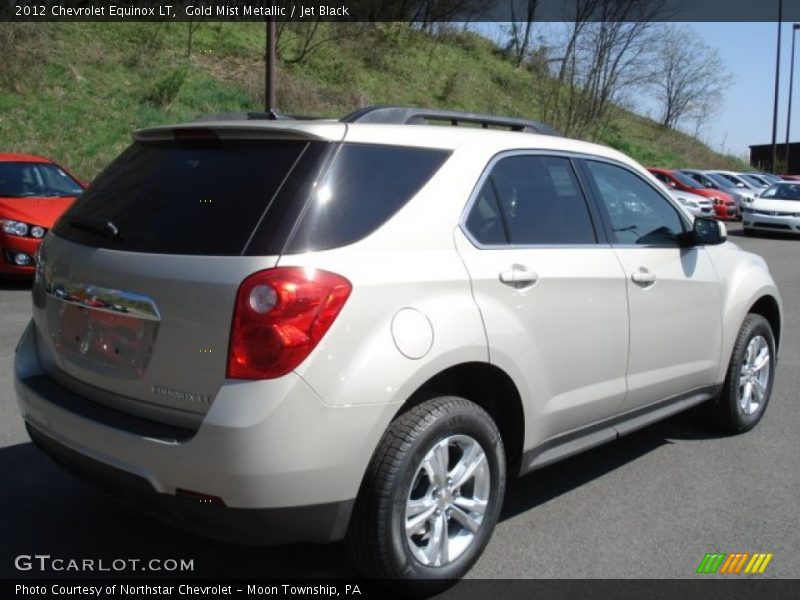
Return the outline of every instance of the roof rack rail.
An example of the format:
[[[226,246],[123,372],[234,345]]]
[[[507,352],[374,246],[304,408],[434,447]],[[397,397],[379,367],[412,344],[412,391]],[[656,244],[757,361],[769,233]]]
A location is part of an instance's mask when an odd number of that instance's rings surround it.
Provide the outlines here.
[[[246,112],[224,113],[205,115],[197,119],[195,122],[225,121],[232,120],[312,120],[321,119],[322,117],[295,115],[290,115],[279,113],[274,110],[264,112]]]
[[[392,106],[370,106],[358,110],[343,117],[340,121],[346,123],[414,124],[424,124],[430,121],[449,121],[451,125],[456,126],[460,124],[477,124],[483,128],[496,127],[503,127],[515,131],[556,136],[562,136],[559,132],[544,124],[537,121],[466,112],[412,107]]]

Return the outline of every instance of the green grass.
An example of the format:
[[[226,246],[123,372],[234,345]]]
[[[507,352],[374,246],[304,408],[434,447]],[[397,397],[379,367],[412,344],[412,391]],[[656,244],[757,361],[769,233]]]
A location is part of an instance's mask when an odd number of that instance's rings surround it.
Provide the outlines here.
[[[16,66],[0,79],[0,150],[44,154],[71,168],[82,178],[90,179],[128,144],[133,129],[194,118],[202,114],[263,109],[264,79],[264,24],[255,23],[203,23],[194,31],[192,57],[187,57],[187,23],[61,23],[21,32],[12,56],[3,61]],[[537,118],[537,90],[540,83],[530,71],[513,67],[491,42],[473,34],[450,34],[439,40],[401,25],[379,24],[377,28],[322,45],[298,63],[279,62],[278,105],[283,112],[337,117],[367,104],[406,104]],[[736,158],[721,156],[689,136],[662,128],[650,120],[616,109],[609,127],[595,140],[615,147],[647,165],[745,168],[745,164]],[[291,29],[283,30],[280,47],[283,59],[291,58],[299,40]],[[320,36],[332,34],[331,25],[323,25]]]

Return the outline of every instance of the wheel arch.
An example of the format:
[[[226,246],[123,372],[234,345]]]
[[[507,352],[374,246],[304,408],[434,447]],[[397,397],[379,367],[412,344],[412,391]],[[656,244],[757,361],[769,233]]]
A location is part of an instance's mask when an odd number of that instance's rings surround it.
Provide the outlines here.
[[[506,454],[507,473],[517,472],[521,457],[525,431],[525,418],[523,404],[518,388],[510,376],[497,366],[484,362],[468,362],[451,366],[431,377],[415,390],[402,405],[394,416],[392,421],[419,404],[434,397],[445,395],[452,395],[462,397],[473,402],[488,412],[495,422],[502,436]]]
[[[750,306],[748,313],[758,314],[764,317],[769,323],[775,338],[776,353],[780,345],[781,329],[781,318],[780,307],[776,298],[768,294],[762,296]]]

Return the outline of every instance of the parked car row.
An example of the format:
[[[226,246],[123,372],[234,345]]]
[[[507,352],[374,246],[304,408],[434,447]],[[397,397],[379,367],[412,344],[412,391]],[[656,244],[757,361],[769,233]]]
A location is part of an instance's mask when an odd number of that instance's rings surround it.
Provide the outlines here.
[[[685,210],[694,216],[713,216],[721,220],[742,220],[745,235],[752,235],[756,230],[800,233],[800,177],[789,175],[778,176],[772,174],[752,172],[744,173],[722,170],[675,169],[649,168],[650,173],[665,186],[679,202]]]
[[[42,239],[58,218],[87,187],[65,169],[48,159],[33,155],[0,153],[0,276],[18,275],[29,276],[34,273],[34,257]]]

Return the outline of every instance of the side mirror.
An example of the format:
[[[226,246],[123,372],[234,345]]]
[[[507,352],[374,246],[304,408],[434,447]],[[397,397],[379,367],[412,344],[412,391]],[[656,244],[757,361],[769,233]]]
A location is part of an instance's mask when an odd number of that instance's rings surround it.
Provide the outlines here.
[[[690,235],[691,245],[718,245],[724,243],[727,238],[727,229],[723,223],[710,218],[702,217],[696,217],[693,223],[693,228]]]
[[[736,187],[740,188],[744,188],[746,186],[743,183],[739,182],[740,183],[736,183]]]

